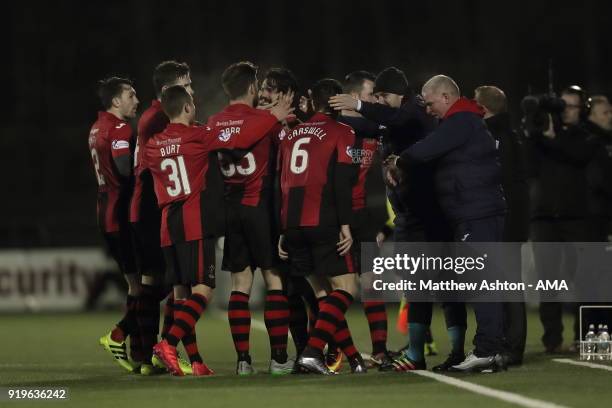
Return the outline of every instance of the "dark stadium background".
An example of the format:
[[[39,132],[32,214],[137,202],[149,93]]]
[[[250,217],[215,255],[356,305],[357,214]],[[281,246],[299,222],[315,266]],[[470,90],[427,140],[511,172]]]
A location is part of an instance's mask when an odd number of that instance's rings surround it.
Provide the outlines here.
[[[559,2],[512,1],[507,3],[470,1],[438,2],[418,1],[271,1],[106,1],[10,2],[3,6],[3,63],[4,77],[0,147],[3,190],[0,206],[0,247],[76,246],[97,244],[99,238],[95,225],[95,183],[87,147],[87,133],[99,107],[95,92],[95,81],[110,74],[126,75],[135,80],[142,112],[153,98],[151,75],[154,65],[167,58],[188,62],[192,68],[201,121],[224,105],[219,79],[222,69],[231,62],[249,59],[265,68],[280,65],[293,69],[305,87],[321,77],[341,78],[352,70],[365,69],[377,72],[390,64],[402,68],[416,88],[432,74],[445,73],[458,80],[463,92],[469,96],[477,85],[494,84],[508,92],[515,120],[519,118],[518,105],[530,86],[539,93],[546,90],[546,74],[549,57],[554,61],[556,88],[577,82],[592,92],[608,93],[612,92],[612,62],[610,21],[612,2],[574,2],[568,7]]]

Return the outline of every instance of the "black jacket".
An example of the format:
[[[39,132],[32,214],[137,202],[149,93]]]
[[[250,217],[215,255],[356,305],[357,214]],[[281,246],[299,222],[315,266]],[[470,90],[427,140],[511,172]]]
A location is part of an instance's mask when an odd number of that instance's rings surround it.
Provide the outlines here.
[[[594,156],[598,146],[582,126],[567,126],[556,132],[556,137],[552,139],[540,134],[533,135],[529,140],[530,147],[533,151],[532,157],[535,161],[536,177],[534,183],[532,195],[532,219],[539,219],[561,218],[570,219],[583,218],[587,216],[587,191],[586,168]]]
[[[455,224],[469,220],[504,214],[507,209],[500,181],[500,167],[497,155],[496,143],[487,129],[478,106],[472,101],[462,97],[450,108],[445,117],[436,130],[421,141],[416,143],[401,154],[398,165],[403,166],[407,163],[422,163],[437,159],[436,188],[442,209],[451,223]]]
[[[394,108],[381,104],[363,102],[360,112],[367,119],[385,126],[387,130],[383,137],[381,145],[381,151],[383,159],[392,154],[398,154],[422,139],[436,127],[436,121],[426,113],[424,102],[420,96],[414,95],[405,95],[400,108]],[[412,228],[421,223],[431,224],[431,221],[439,222],[441,214],[434,187],[434,181],[435,163],[420,163],[410,167],[398,188],[388,189],[388,196],[396,216],[396,227]]]
[[[589,140],[593,140],[597,147],[593,158],[589,163],[587,167],[588,199],[588,205],[589,215],[596,217],[612,218],[612,132],[603,129],[589,120],[584,126],[585,130],[590,134]]]
[[[488,129],[498,144],[498,154],[501,166],[501,181],[505,196],[508,209],[506,216],[504,230],[504,241],[515,242],[527,242],[529,231],[529,191],[525,152],[522,138],[512,128],[509,113],[501,113],[485,119]]]

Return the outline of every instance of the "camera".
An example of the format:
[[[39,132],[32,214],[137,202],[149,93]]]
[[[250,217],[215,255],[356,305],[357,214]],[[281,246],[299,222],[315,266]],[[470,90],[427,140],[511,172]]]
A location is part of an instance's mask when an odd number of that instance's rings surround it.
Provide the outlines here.
[[[562,126],[561,115],[565,108],[565,100],[548,94],[541,95],[527,95],[521,102],[521,108],[523,112],[523,128],[527,136],[545,132],[549,127],[549,115],[552,117],[553,125],[556,130]]]

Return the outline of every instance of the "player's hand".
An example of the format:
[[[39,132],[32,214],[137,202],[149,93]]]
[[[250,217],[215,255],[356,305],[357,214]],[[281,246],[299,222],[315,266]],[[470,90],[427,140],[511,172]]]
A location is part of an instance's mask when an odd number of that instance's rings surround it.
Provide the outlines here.
[[[356,111],[358,104],[358,100],[352,96],[347,94],[338,94],[333,96],[329,99],[329,103],[331,107],[338,111],[343,110],[349,110]]]
[[[278,245],[278,250],[279,258],[284,261],[286,261],[287,260],[289,256],[288,252],[287,252],[283,249],[283,245],[284,237],[282,234],[279,238]]]
[[[270,110],[271,114],[275,116],[280,123],[289,116],[294,110],[292,106],[294,95],[294,91],[290,91],[286,94],[282,93],[280,94],[276,103]]]
[[[385,234],[381,231],[382,232],[378,232],[376,236],[376,242],[378,247],[381,248],[382,246],[382,245],[387,238]]]
[[[353,241],[349,225],[342,225],[339,234],[339,241],[337,244],[337,250],[340,256],[344,256],[344,255],[348,254],[353,242]]]

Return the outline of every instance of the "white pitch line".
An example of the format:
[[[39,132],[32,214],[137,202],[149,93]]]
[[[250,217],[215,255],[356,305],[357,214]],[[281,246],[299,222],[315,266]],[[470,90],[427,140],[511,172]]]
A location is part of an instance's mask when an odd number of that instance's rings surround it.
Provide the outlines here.
[[[612,371],[612,366],[610,366],[599,364],[581,361],[577,361],[570,359],[553,359],[554,362],[568,364],[596,369],[606,370],[608,371]]]
[[[567,408],[567,407],[553,403],[527,397],[506,391],[502,391],[465,381],[455,378],[423,370],[410,371],[410,373],[425,377],[475,393],[493,398],[513,404],[529,408]]]

